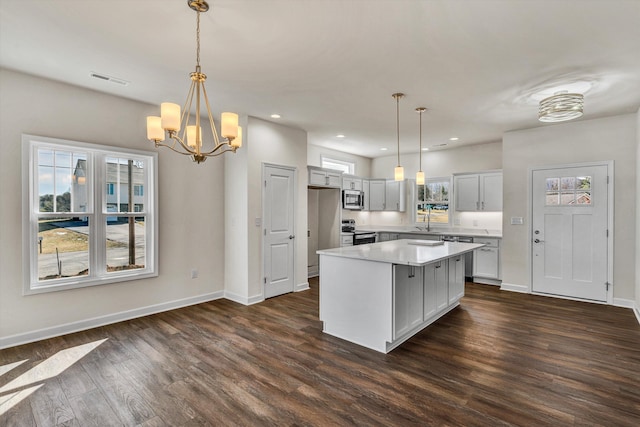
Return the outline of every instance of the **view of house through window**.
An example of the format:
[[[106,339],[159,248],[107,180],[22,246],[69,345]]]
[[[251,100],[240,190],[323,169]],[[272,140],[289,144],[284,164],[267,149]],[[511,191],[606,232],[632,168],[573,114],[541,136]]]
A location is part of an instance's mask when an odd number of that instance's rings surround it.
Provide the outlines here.
[[[450,178],[430,178],[425,181],[425,185],[416,185],[416,223],[433,224],[449,224],[450,220],[449,212]]]
[[[96,282],[109,283],[109,278],[138,270],[146,276],[155,274],[155,265],[149,265],[149,258],[153,259],[155,248],[149,245],[150,233],[153,233],[154,209],[149,189],[153,185],[155,162],[155,154],[147,156],[120,150],[107,152],[104,147],[97,149],[88,144],[40,138],[45,141],[34,140],[25,135],[29,155],[34,166],[29,183],[28,208],[32,215],[24,225],[32,236],[29,259],[34,261],[30,267],[29,290],[64,288],[86,286]]]

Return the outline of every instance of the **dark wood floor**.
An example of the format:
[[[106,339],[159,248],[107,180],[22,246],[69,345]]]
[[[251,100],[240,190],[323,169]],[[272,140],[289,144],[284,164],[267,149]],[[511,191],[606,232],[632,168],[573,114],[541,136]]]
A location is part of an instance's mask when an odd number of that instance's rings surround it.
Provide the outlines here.
[[[563,426],[573,425],[640,426],[640,329],[632,310],[507,292],[488,285],[467,284],[462,305],[386,356],[322,333],[318,315],[318,283],[314,280],[310,291],[286,295],[249,307],[221,300],[0,351],[0,366],[28,360],[0,377],[0,406],[10,393],[41,385],[36,391],[0,416],[0,426],[146,426],[245,425],[249,426],[356,425]],[[107,339],[65,371],[46,379],[33,378],[13,390],[5,390],[11,381],[50,362],[58,351]]]

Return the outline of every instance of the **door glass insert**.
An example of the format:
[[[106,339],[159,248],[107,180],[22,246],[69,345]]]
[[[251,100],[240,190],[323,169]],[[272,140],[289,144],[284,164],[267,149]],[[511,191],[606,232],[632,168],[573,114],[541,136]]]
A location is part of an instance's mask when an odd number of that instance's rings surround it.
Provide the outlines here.
[[[546,196],[545,205],[549,206],[556,205],[568,206],[583,205],[591,205],[592,201],[591,184],[591,176],[579,176],[577,177],[562,177],[546,178]]]

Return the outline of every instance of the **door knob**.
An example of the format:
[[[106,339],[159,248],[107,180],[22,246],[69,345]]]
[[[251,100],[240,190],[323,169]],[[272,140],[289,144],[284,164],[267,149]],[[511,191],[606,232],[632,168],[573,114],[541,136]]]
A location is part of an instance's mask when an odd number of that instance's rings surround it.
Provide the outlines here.
[[[295,235],[291,235],[290,234],[289,239],[294,239],[295,237]]]
[[[534,243],[541,243],[545,241],[536,238],[534,241]]]

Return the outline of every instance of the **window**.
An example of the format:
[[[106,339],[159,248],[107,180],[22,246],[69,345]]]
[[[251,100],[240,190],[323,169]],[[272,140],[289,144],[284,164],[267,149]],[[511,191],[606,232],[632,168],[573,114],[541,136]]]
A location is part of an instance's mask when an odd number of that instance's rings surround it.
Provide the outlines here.
[[[340,171],[346,174],[355,175],[355,163],[353,162],[346,161],[334,159],[322,156],[321,159],[321,167],[324,168],[332,169]]]
[[[416,185],[416,223],[423,224],[438,225],[436,224],[446,225],[450,225],[449,204],[449,200],[451,184],[451,177],[445,177],[443,178],[432,178],[426,179],[424,185]]]
[[[547,206],[560,205],[568,206],[583,205],[591,205],[592,201],[591,176],[572,176],[568,177],[555,177],[546,179],[546,199],[545,203]]]
[[[28,244],[24,245],[25,273],[25,295],[157,276],[156,173],[157,153],[133,150],[27,135],[23,135],[23,235]]]

